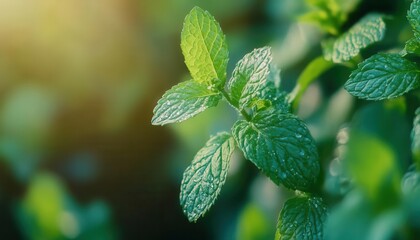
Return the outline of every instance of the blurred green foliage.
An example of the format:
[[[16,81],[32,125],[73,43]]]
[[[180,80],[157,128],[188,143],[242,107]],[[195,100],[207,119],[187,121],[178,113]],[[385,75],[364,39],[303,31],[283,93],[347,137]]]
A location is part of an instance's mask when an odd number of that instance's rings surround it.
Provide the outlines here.
[[[273,62],[281,68],[282,87],[290,92],[298,79],[312,78],[301,93],[297,113],[306,122],[317,144],[321,165],[321,193],[330,209],[325,231],[325,239],[416,239],[420,234],[420,177],[414,161],[419,162],[418,123],[419,91],[415,90],[397,99],[380,102],[369,102],[352,97],[342,87],[357,63],[380,51],[397,53],[403,50],[406,42],[415,36],[405,16],[412,0],[270,0],[256,1],[154,0],[54,1],[0,0],[0,149],[0,234],[5,239],[273,239],[278,212],[286,200],[295,193],[267,182],[239,153],[234,153],[228,175],[231,181],[227,182],[215,207],[206,218],[194,224],[187,223],[180,209],[178,195],[182,173],[199,147],[203,146],[209,135],[228,130],[236,118],[236,112],[224,104],[182,124],[164,128],[150,126],[153,106],[165,90],[186,78],[187,71],[181,57],[179,32],[186,13],[196,5],[211,12],[221,24],[230,50],[228,72],[232,71],[235,63],[246,53],[265,45],[272,45]],[[360,56],[344,64],[329,66],[323,74],[317,74],[320,66],[304,71],[312,61],[322,55],[322,43],[345,32],[371,11],[393,16],[386,21],[387,27],[383,40],[361,50]],[[417,64],[416,48],[407,45],[408,58]]]

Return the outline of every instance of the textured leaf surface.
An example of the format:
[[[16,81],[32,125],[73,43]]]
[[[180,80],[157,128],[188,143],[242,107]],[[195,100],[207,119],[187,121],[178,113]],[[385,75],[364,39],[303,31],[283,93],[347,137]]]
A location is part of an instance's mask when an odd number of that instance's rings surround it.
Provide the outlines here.
[[[412,150],[414,157],[418,164],[418,165],[420,169],[420,107],[416,109],[415,115],[416,114],[413,124],[413,127],[411,135],[412,139]]]
[[[268,81],[264,89],[262,90],[261,99],[270,101],[270,106],[271,106],[276,109],[277,112],[282,113],[289,113],[290,111],[290,105],[288,101],[287,94],[287,93],[283,91],[278,87],[276,87],[274,83],[270,81]]]
[[[253,99],[261,95],[261,91],[264,87],[270,72],[270,66],[272,58],[271,51],[269,47],[262,48],[256,49],[250,53],[246,54],[237,64],[233,72],[231,80],[229,82],[229,88],[231,95],[232,100],[234,104],[238,106],[242,109],[252,102]]]
[[[184,20],[184,26],[181,35],[181,48],[185,58],[185,62],[194,80],[201,82],[214,83],[215,79],[219,79],[222,86],[226,79],[226,71],[228,60],[228,48],[225,39],[225,37],[217,21],[208,12],[203,10],[198,7],[194,7]]]
[[[420,34],[420,0],[413,0],[413,1],[407,14],[407,17],[415,33]]]
[[[220,192],[226,178],[231,155],[235,147],[233,138],[227,133],[223,132],[211,138],[201,150],[196,155],[190,166],[185,170],[181,186],[180,201],[184,212],[190,221],[195,221],[200,217],[205,214],[212,205]]]
[[[164,125],[169,123],[180,122],[192,117],[210,107],[216,106],[221,98],[222,97],[220,93],[214,91],[209,87],[207,85],[190,80],[190,81],[183,82],[173,87],[165,93],[159,101],[153,112],[152,125]]]
[[[397,54],[389,54],[379,53],[367,59],[363,62],[359,64],[357,69],[352,72],[349,79],[345,85],[345,89],[354,96],[364,99],[373,100],[379,100],[392,98],[400,96],[420,85],[419,75],[420,71],[415,64]]]
[[[323,240],[323,225],[327,217],[327,208],[322,199],[318,197],[297,197],[286,201],[280,215],[277,227],[278,229],[278,240],[301,239],[316,239]]]
[[[344,62],[349,60],[359,54],[360,50],[365,48],[370,45],[383,39],[385,32],[385,23],[383,20],[383,16],[379,14],[369,14],[363,18],[345,33],[340,36],[334,43],[332,55],[332,60],[337,63]]]
[[[290,113],[290,105],[287,98],[287,92],[283,91],[280,86],[281,82],[280,75],[280,69],[273,65],[270,65],[270,72],[265,83],[265,85],[262,89],[258,100],[252,102],[251,104],[257,105],[260,102],[267,102],[269,105],[264,107],[272,107],[276,109],[280,113]],[[261,108],[257,108],[257,111],[263,110]]]
[[[259,112],[255,115],[251,123],[241,119],[235,123],[232,130],[235,139],[246,158],[250,160],[270,178],[273,182],[277,184],[281,183],[289,189],[308,190],[316,180],[319,174],[320,169],[316,145],[307,128],[303,122],[291,114],[279,114],[274,111],[267,110]]]

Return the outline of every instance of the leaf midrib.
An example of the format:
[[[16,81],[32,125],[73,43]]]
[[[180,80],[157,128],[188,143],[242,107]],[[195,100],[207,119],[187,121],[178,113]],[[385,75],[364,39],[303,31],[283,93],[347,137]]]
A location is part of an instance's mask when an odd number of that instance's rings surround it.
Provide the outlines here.
[[[199,30],[200,30],[200,34],[199,35],[201,39],[205,49],[207,53],[207,55],[210,60],[212,64],[211,65],[213,72],[217,77],[218,79],[219,77],[217,73],[217,69],[216,71],[214,64],[214,59],[212,59],[210,52],[208,48],[204,39],[203,32],[203,30],[201,26],[198,18],[198,14],[195,15],[195,16]],[[204,17],[205,15],[203,13],[203,19],[202,24],[204,24]],[[217,37],[216,35],[215,40]],[[209,21],[211,20],[209,19],[208,19]],[[209,30],[210,32],[210,27]]]

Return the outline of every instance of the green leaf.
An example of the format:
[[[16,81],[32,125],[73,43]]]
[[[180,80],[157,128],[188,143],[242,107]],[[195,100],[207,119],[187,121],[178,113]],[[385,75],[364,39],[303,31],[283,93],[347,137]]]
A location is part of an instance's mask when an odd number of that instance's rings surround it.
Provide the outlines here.
[[[406,42],[404,50],[406,53],[417,54],[415,55],[420,55],[420,38],[412,37],[414,38],[412,38]]]
[[[290,111],[290,104],[289,104],[287,96],[288,96],[286,92],[281,90],[280,88],[275,86],[276,85],[272,82],[267,82],[266,86],[263,90],[261,96],[262,101],[268,101],[270,102],[270,106],[274,108],[279,113],[289,113]]]
[[[277,227],[278,229],[278,240],[301,239],[316,239],[323,240],[323,226],[327,216],[327,207],[321,197],[297,197],[288,200],[284,205],[279,218]]]
[[[152,119],[152,125],[163,125],[176,122],[181,122],[196,115],[210,107],[216,106],[222,97],[221,93],[213,91],[209,86],[191,80],[183,82],[173,87],[164,94],[153,111],[154,115]]]
[[[413,2],[412,2],[409,10],[407,13],[407,18],[409,21],[415,33],[420,34],[420,0],[413,0]]]
[[[357,6],[360,2],[362,0],[335,0],[339,6],[340,10],[348,14],[349,13],[353,11]]]
[[[277,67],[272,64],[270,67],[270,72],[267,78],[265,85],[261,91],[260,99],[256,100],[251,104],[257,104],[262,102],[267,104],[264,106],[265,108],[258,108],[257,111],[261,111],[270,106],[280,113],[290,113],[290,105],[287,98],[287,92],[283,91],[280,86],[281,82],[280,75],[280,71]]]
[[[190,222],[195,221],[206,213],[213,204],[220,192],[221,188],[225,182],[231,156],[235,147],[234,141],[230,134],[223,132],[211,138],[202,149],[199,150],[191,164],[185,171],[183,177],[181,185],[180,201],[184,211]]]
[[[337,35],[339,32],[339,26],[344,21],[340,20],[339,21],[340,16],[332,16],[330,12],[328,10],[324,10],[320,9],[321,10],[315,10],[304,14],[298,17],[300,21],[314,24],[322,30],[327,32],[333,35]]]
[[[311,10],[299,17],[300,20],[316,24],[321,29],[334,35],[338,35],[341,25],[347,20],[348,14],[354,10],[360,1],[361,0],[307,0],[305,1]]]
[[[420,86],[419,73],[420,71],[416,65],[408,60],[403,58],[398,54],[391,54],[379,53],[367,59],[358,65],[358,68],[352,72],[348,80],[345,85],[345,89],[354,96],[364,99],[371,100],[377,100],[388,99],[400,96],[407,92]]]
[[[385,32],[385,23],[383,20],[383,15],[379,14],[372,13],[364,17],[357,23],[349,29],[349,31],[341,35],[334,43],[332,54],[332,58],[333,62],[338,63],[345,62],[358,55],[360,51],[370,45],[383,39]]]
[[[239,106],[240,109],[244,109],[246,107],[251,103],[253,99],[259,98],[261,92],[264,87],[270,72],[270,65],[272,60],[271,51],[269,47],[265,47],[257,49],[247,54],[237,63],[228,86],[231,96],[234,105]]]
[[[296,117],[290,114],[280,114],[273,110],[268,110],[256,113],[251,122],[240,120],[235,123],[232,129],[233,135],[239,147],[243,152],[246,158],[250,160],[270,178],[273,182],[277,184],[281,183],[288,188],[300,190],[309,190],[313,185],[318,177],[320,169],[317,150],[315,143],[304,123]]]
[[[332,61],[333,52],[334,44],[336,40],[337,39],[331,38],[330,38],[323,40],[321,43],[321,45],[323,53],[324,59],[328,61]]]
[[[217,21],[207,12],[198,7],[194,7],[186,17],[181,35],[181,48],[185,58],[185,62],[194,80],[200,82],[214,83],[217,78],[220,85],[223,86],[226,79],[226,72],[228,60],[228,48],[225,39],[225,37]]]
[[[417,161],[418,168],[420,169],[420,107],[418,107],[415,113],[416,115],[414,119],[412,132],[411,134],[412,140],[412,144],[411,146],[414,159]]]

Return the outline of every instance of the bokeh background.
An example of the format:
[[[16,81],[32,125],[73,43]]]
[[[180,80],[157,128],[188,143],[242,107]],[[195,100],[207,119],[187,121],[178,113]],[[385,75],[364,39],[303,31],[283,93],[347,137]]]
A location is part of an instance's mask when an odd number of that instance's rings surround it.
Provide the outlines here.
[[[321,54],[320,40],[326,35],[318,27],[296,20],[307,8],[304,0],[79,0],[67,1],[45,0],[0,0],[0,234],[2,239],[273,239],[279,210],[284,202],[293,193],[273,184],[238,153],[234,154],[227,181],[216,204],[204,218],[189,224],[179,205],[179,189],[183,171],[189,164],[197,150],[208,140],[209,136],[223,130],[228,130],[237,117],[235,112],[225,103],[183,123],[163,127],[150,125],[153,107],[162,94],[173,85],[188,78],[180,48],[180,34],[184,17],[194,5],[210,11],[220,23],[227,37],[230,53],[228,73],[232,71],[235,63],[246,53],[266,45],[272,46],[276,64],[282,69],[282,87],[290,92],[298,75],[311,60]],[[320,154],[326,176],[337,176],[337,172],[334,151],[331,147],[347,141],[346,122],[350,121],[357,102],[341,88],[350,73],[348,68],[336,66],[310,87],[302,100],[299,115],[307,122],[314,137],[320,145]],[[362,0],[343,27],[347,28],[368,12],[375,11],[390,14],[405,20],[404,15],[410,1],[400,0]],[[388,39],[367,51],[366,55],[409,38],[409,26],[401,21],[391,22]],[[409,139],[404,138],[402,143],[409,147]],[[335,188],[333,179],[326,188]],[[401,134],[409,132],[409,122]],[[381,111],[381,106],[370,106]]]

